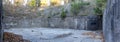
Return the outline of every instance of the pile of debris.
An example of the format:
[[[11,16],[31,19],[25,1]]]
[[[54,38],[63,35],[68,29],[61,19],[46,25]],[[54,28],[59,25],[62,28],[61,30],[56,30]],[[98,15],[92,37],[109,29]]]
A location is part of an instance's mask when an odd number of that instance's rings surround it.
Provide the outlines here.
[[[22,39],[24,38],[20,35],[17,35],[12,33],[6,32],[4,32],[3,41],[4,42],[31,42],[28,40]]]

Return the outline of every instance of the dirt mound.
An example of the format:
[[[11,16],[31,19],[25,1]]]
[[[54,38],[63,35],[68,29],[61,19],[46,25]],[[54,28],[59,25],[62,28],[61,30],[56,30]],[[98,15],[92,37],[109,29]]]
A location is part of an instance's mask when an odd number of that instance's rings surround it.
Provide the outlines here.
[[[6,32],[4,32],[3,41],[4,42],[31,42],[28,40],[22,39],[24,38],[20,35],[17,35],[12,33]]]

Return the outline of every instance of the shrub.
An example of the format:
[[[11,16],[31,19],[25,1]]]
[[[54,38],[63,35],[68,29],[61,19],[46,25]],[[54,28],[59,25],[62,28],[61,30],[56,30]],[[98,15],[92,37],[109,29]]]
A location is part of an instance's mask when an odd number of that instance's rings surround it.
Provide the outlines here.
[[[29,2],[29,6],[34,7],[36,6],[36,0],[32,0]]]
[[[71,5],[71,11],[73,15],[77,15],[79,13],[80,9],[83,9],[85,5],[89,5],[91,3],[83,2],[73,2]]]
[[[20,5],[20,2],[15,2],[15,3],[17,6]]]
[[[51,2],[51,5],[55,6],[57,3],[55,2]]]
[[[102,11],[103,10],[98,7],[94,8],[94,10],[95,14],[99,15],[103,13]]]
[[[106,5],[107,0],[96,0],[96,7],[94,9],[95,14],[100,15],[104,14],[103,13],[103,11]]]
[[[62,19],[64,20],[66,17],[66,13],[62,8],[61,16],[60,14],[61,18]]]

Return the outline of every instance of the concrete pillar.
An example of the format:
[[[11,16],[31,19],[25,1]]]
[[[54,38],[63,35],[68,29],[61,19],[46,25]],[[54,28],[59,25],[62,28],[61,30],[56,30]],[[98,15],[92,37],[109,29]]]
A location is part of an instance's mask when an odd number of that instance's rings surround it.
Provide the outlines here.
[[[0,0],[0,20],[1,18],[0,23],[0,42],[2,42],[3,36],[3,31],[1,21],[2,23],[2,0]]]
[[[120,42],[120,2],[119,4],[120,0],[108,0],[107,6],[104,13],[103,18],[103,32],[104,34],[105,42]]]

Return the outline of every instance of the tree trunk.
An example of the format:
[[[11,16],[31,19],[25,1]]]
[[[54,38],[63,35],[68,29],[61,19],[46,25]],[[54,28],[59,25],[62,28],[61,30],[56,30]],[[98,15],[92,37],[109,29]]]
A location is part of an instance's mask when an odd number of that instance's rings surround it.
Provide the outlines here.
[[[120,42],[120,2],[119,4],[120,0],[108,0],[107,6],[104,13],[103,18],[103,32],[104,34],[105,42]]]
[[[3,38],[2,34],[3,36],[2,25],[1,27],[2,23],[1,25],[1,19],[0,21],[0,42],[2,42],[2,36]],[[2,13],[2,0],[0,0],[0,20],[1,18],[2,20],[2,15],[1,17]]]

